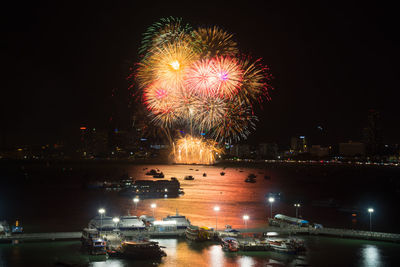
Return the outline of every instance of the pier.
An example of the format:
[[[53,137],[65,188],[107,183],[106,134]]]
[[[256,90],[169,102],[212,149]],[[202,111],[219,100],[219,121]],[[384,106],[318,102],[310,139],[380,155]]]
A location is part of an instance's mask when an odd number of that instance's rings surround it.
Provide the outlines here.
[[[292,235],[317,235],[344,238],[361,239],[379,241],[400,242],[400,234],[379,232],[378,232],[332,228],[325,228],[317,229],[305,227],[262,227],[264,228],[238,229],[243,235],[256,234],[259,236],[267,232],[275,232],[279,234]],[[82,232],[54,232],[52,233],[30,233],[16,234],[0,235],[0,243],[16,242],[51,241],[74,240],[78,240],[82,237]],[[126,237],[131,238],[143,237],[152,238],[177,238],[185,236],[184,230],[170,231],[151,231],[148,230],[144,231],[120,231],[120,233]],[[115,233],[114,231],[103,231],[102,235],[107,236],[108,234]],[[224,231],[217,231],[218,235],[223,235]]]

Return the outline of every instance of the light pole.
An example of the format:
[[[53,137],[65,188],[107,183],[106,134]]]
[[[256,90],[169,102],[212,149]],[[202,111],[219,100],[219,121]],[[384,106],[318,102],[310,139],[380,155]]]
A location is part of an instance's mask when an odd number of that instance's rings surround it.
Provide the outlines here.
[[[368,210],[370,217],[370,231],[372,231],[372,214],[374,211],[374,209],[372,208],[368,208]]]
[[[105,213],[105,209],[102,208],[98,210],[98,211],[100,215],[101,222],[100,227],[100,238],[101,236],[102,230],[102,226],[103,214]]]
[[[118,217],[114,217],[113,220],[113,221],[115,224],[115,228],[118,229],[118,222],[120,221]]]
[[[135,213],[137,217],[137,207],[139,200],[138,196],[137,198],[136,196],[133,200],[133,201],[135,205]]]
[[[271,197],[267,200],[270,202],[270,217],[273,218],[272,215],[272,205],[275,200],[275,198]]]
[[[248,215],[244,215],[243,218],[243,219],[245,223],[245,228],[247,231],[247,221],[249,220],[249,216]]]
[[[151,205],[153,217],[154,219],[155,217],[155,212],[156,204],[154,203],[152,204]]]
[[[295,203],[297,204],[294,204],[294,206],[296,209],[296,218],[298,218],[298,209],[299,209],[301,205],[299,203]]]
[[[220,210],[219,206],[215,206],[214,209],[214,210],[216,213],[216,231],[217,229],[217,223],[218,213]]]

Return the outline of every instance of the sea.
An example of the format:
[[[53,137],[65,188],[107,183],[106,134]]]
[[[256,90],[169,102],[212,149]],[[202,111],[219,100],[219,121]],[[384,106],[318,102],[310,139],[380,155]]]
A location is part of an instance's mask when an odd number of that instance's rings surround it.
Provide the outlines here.
[[[392,166],[368,166],[351,164],[272,163],[224,162],[213,166],[193,165],[156,164],[111,161],[37,162],[1,161],[0,166],[0,221],[5,220],[12,224],[17,220],[26,232],[81,231],[97,213],[99,208],[105,208],[107,216],[138,215],[153,215],[158,219],[178,213],[185,216],[195,225],[223,229],[227,224],[237,229],[265,227],[269,216],[279,214],[296,216],[295,202],[302,205],[297,211],[298,216],[313,223],[321,224],[326,227],[355,229],[399,233],[400,216],[398,206],[400,198],[400,168]],[[156,239],[168,255],[159,261],[142,261],[114,259],[101,256],[90,256],[82,252],[79,241],[62,241],[8,244],[0,244],[0,266],[55,266],[59,264],[78,266],[364,266],[397,266],[400,261],[400,244],[365,240],[356,240],[317,236],[296,236],[304,240],[307,250],[301,254],[291,255],[274,252],[244,252],[230,253],[222,251],[221,246],[216,242],[190,243],[183,239]],[[144,174],[151,169],[157,169],[163,172],[166,180],[176,176],[185,193],[178,198],[141,199],[136,208],[131,198],[119,196],[118,192],[90,189],[84,186],[87,181],[115,181],[129,177],[135,180],[153,178]],[[280,193],[280,197],[270,204],[267,199],[268,193]],[[245,179],[250,174],[256,175],[256,183],[246,183]],[[195,180],[183,180],[186,175],[193,175]],[[243,222],[243,215],[249,215],[249,220]],[[375,211],[370,215],[367,210],[372,207]],[[155,210],[150,208],[150,204],[156,204]],[[215,206],[221,209],[217,212],[213,210]]]

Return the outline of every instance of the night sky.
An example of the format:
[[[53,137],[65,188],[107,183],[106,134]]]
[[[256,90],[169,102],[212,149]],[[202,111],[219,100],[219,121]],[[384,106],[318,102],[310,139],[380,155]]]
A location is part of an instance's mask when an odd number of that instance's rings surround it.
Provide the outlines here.
[[[2,7],[3,32],[2,37],[2,63],[3,69],[1,131],[3,143],[12,144],[41,144],[67,140],[79,133],[79,125],[100,128],[108,128],[110,114],[118,110],[114,119],[120,128],[128,127],[129,118],[127,82],[125,78],[129,73],[129,69],[138,59],[137,50],[143,33],[148,26],[163,17],[170,16],[181,17],[194,27],[219,25],[224,29],[233,33],[242,51],[263,59],[270,67],[274,76],[272,98],[259,113],[258,130],[250,136],[253,141],[277,142],[288,145],[292,135],[307,135],[312,144],[328,144],[352,140],[357,141],[362,139],[362,128],[366,126],[368,110],[376,109],[381,112],[384,141],[388,143],[398,143],[400,134],[399,119],[399,38],[397,24],[397,9],[383,2],[354,4],[349,2],[328,1],[295,1],[291,4],[280,1],[264,4],[243,2],[239,5],[232,2],[221,4],[190,1],[180,5],[167,1],[162,4],[152,1],[143,1],[139,3],[132,1],[111,1],[107,4],[64,1],[54,1],[44,4],[9,4]]]

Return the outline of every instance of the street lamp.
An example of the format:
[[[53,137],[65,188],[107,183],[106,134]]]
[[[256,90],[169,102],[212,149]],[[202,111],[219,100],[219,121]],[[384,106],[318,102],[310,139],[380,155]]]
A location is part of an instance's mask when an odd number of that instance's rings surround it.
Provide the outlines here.
[[[113,222],[115,223],[115,227],[117,230],[118,226],[118,222],[120,221],[118,217],[114,217],[113,220]]]
[[[220,210],[219,206],[215,206],[214,209],[214,210],[216,213],[216,231],[217,229],[217,225],[218,211],[220,211]]]
[[[267,200],[270,202],[270,217],[273,218],[272,215],[272,205],[275,200],[275,198],[271,197]]]
[[[370,217],[370,231],[372,231],[372,217],[371,219],[372,216],[372,212],[373,214],[374,210],[373,208],[368,208],[368,210]]]
[[[100,237],[101,235],[102,230],[102,226],[103,214],[105,213],[105,209],[102,208],[98,210],[98,211],[100,215],[101,222],[100,227]]]
[[[298,209],[299,209],[301,205],[299,203],[295,203],[297,204],[294,204],[294,206],[296,209],[296,218],[298,218]]]
[[[135,205],[135,213],[137,217],[137,207],[139,200],[138,196],[137,198],[136,196],[133,200],[133,201]]]
[[[249,216],[248,215],[244,215],[243,218],[243,219],[245,223],[245,228],[247,231],[247,221],[249,220]]]
[[[157,207],[155,203],[151,204],[151,205],[153,216],[154,219],[155,217],[155,208]]]

